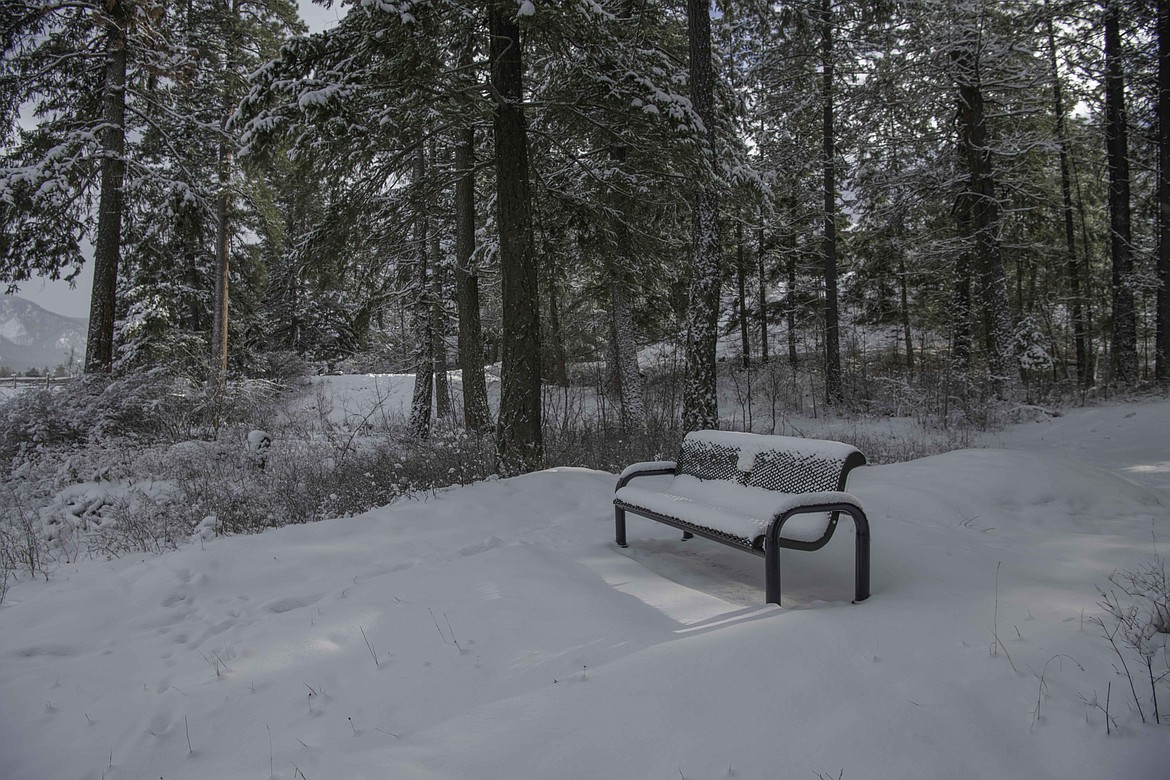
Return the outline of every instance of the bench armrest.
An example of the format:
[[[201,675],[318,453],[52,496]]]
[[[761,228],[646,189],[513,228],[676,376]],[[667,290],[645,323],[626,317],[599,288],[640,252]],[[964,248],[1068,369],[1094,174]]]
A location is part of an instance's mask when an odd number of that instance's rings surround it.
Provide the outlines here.
[[[773,516],[774,521],[785,515],[791,515],[829,511],[847,511],[846,507],[851,507],[859,511],[864,511],[860,502],[854,495],[841,491],[825,491],[795,494],[783,494],[775,508]]]
[[[638,477],[672,475],[676,472],[677,466],[676,461],[652,461],[632,464],[624,469],[619,475],[615,492],[625,486],[632,480]]]

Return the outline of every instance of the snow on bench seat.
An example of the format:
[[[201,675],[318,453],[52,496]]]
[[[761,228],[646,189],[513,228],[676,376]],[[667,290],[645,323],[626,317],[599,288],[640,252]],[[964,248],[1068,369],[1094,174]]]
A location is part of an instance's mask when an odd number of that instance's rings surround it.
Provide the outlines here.
[[[758,487],[702,479],[683,474],[673,478],[665,491],[628,484],[615,492],[615,498],[630,507],[638,507],[669,516],[699,527],[713,530],[739,539],[746,545],[762,549],[762,540],[770,522],[789,510],[798,507],[845,503],[860,505],[856,498],[845,492],[831,491],[795,494],[782,493]],[[831,521],[830,512],[797,515],[788,520],[781,530],[781,538],[809,543],[819,540],[825,533]]]

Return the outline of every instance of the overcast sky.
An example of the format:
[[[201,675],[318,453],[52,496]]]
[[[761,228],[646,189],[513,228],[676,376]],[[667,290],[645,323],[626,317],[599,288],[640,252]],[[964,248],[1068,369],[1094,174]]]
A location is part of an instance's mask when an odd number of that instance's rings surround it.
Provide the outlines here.
[[[65,316],[87,318],[92,284],[92,264],[87,262],[81,274],[72,285],[63,281],[52,281],[42,278],[37,278],[21,285],[18,295],[34,302],[48,310]],[[333,8],[325,8],[308,0],[298,0],[301,15],[312,33],[332,26],[345,11],[338,0],[334,0]],[[86,252],[87,257],[91,254],[91,250]]]

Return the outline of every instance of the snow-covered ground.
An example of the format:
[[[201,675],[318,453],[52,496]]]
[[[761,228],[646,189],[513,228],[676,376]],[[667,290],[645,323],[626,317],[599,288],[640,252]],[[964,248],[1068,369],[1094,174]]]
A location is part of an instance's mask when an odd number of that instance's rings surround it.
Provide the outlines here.
[[[784,606],[763,606],[762,560],[703,540],[681,542],[671,529],[631,517],[629,549],[612,544],[613,474],[562,468],[450,490],[426,501],[404,502],[355,517],[193,544],[173,553],[62,565],[49,580],[17,582],[0,608],[0,778],[7,780],[137,779],[594,778],[1163,778],[1170,763],[1170,690],[1161,686],[1163,726],[1153,725],[1148,683],[1134,676],[1148,721],[1142,724],[1119,661],[1091,619],[1100,614],[1097,589],[1115,568],[1135,570],[1170,542],[1170,401],[1097,406],[989,436],[987,447],[855,471],[849,488],[867,507],[873,531],[873,597],[851,605],[853,541],[847,525],[819,553],[784,552]],[[1107,736],[1104,712],[1107,691],[1114,725]]]

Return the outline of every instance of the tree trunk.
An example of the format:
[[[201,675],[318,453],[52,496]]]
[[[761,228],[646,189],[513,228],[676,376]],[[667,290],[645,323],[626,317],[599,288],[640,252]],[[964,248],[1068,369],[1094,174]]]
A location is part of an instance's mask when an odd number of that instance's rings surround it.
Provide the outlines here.
[[[736,264],[738,293],[737,298],[739,312],[742,367],[747,368],[751,365],[749,331],[749,316],[746,295],[747,285],[746,281],[747,271],[742,222],[737,222],[736,229]]]
[[[481,330],[478,274],[473,259],[475,244],[474,127],[469,127],[461,131],[455,151],[455,167],[458,172],[455,194],[455,270],[456,300],[459,323],[458,338],[458,358],[462,376],[464,424],[471,431],[485,431],[491,428],[484,373],[484,350]]]
[[[85,367],[85,373],[109,373],[113,368],[116,289],[120,259],[125,165],[125,91],[127,71],[126,28],[128,13],[123,0],[107,0],[105,71],[103,86],[103,127],[101,138],[103,156],[100,166],[100,193],[98,227],[95,245],[93,285],[91,295]]]
[[[415,245],[416,259],[410,286],[410,303],[412,315],[412,330],[415,338],[413,360],[415,371],[409,426],[413,435],[420,440],[426,440],[430,433],[432,405],[434,361],[434,336],[428,267],[429,239],[429,225],[420,199],[416,206],[418,210],[415,217]],[[417,151],[414,174],[414,188],[420,188],[425,174],[425,154],[421,143]]]
[[[548,381],[559,387],[566,388],[570,385],[567,368],[567,358],[564,340],[564,334],[562,322],[560,317],[559,288],[553,263],[549,262],[545,264],[545,284],[546,296],[549,309],[549,346],[552,351],[552,370]]]
[[[527,132],[523,105],[521,40],[513,3],[495,2],[489,12],[491,83],[495,99],[494,122],[497,196],[496,200],[501,276],[502,332],[501,400],[497,430],[497,451],[501,473],[516,474],[539,469],[543,458],[541,422],[541,356],[538,290],[538,269],[533,249],[528,164]]]
[[[693,249],[687,315],[686,361],[682,424],[686,431],[719,427],[716,390],[716,359],[717,323],[721,277],[718,215],[719,199],[713,177],[717,168],[714,104],[714,75],[711,55],[710,14],[709,0],[687,0],[687,11],[691,101],[705,128],[703,147],[711,172],[701,178],[695,198],[692,245]]]
[[[836,179],[834,137],[834,66],[831,0],[822,0],[821,14],[822,100],[823,212],[823,237],[822,254],[825,309],[826,400],[830,404],[840,401],[843,396],[839,330],[837,245],[836,224]]]
[[[898,277],[899,283],[900,314],[906,355],[906,365],[908,376],[912,381],[915,368],[915,362],[910,317],[910,309],[908,301],[908,273],[904,254],[900,252]]]
[[[216,251],[215,284],[213,306],[211,372],[217,387],[221,390],[226,386],[228,364],[230,251],[232,198],[231,183],[234,160],[234,140],[227,131],[229,118],[235,109],[236,95],[232,88],[234,77],[234,53],[230,36],[226,44],[223,78],[224,82],[221,133],[218,166],[218,193],[216,201]],[[240,13],[238,0],[232,0],[228,11],[231,17],[224,23],[238,26]],[[237,29],[233,26],[227,29],[233,32]]]
[[[1066,252],[1066,265],[1074,342],[1077,381],[1080,386],[1088,386],[1092,383],[1089,371],[1086,343],[1086,329],[1081,288],[1081,271],[1076,249],[1074,217],[1066,125],[1053,22],[1048,0],[1045,0],[1046,24],[1053,91],[1054,111],[1056,119],[1056,133],[1058,146]]]
[[[1105,36],[1105,93],[1107,164],[1109,175],[1109,199],[1112,271],[1112,306],[1113,310],[1111,364],[1113,381],[1130,384],[1138,379],[1135,308],[1132,284],[1133,261],[1130,210],[1130,189],[1127,132],[1119,16],[1119,3],[1115,0],[1105,0],[1104,18]]]
[[[611,305],[611,334],[613,363],[611,373],[617,378],[623,427],[637,430],[644,426],[645,418],[641,376],[637,356],[637,341],[631,306],[629,284],[626,277],[633,267],[633,253],[629,224],[631,210],[628,198],[619,192],[613,192],[615,211],[614,226],[616,262],[607,262]],[[620,170],[625,160],[625,149],[617,146],[612,153],[613,160]]]
[[[216,255],[211,367],[211,374],[217,387],[222,390],[226,384],[228,361],[228,316],[229,298],[231,183],[232,153],[228,140],[224,139],[219,149],[218,193],[216,203]]]
[[[1158,80],[1157,114],[1158,118],[1158,179],[1157,188],[1158,220],[1157,270],[1158,285],[1156,311],[1155,378],[1163,382],[1170,381],[1170,0],[1157,0]]]
[[[983,333],[991,379],[998,395],[1017,383],[1019,372],[1013,369],[1009,352],[1012,341],[1011,307],[1000,239],[1000,217],[987,131],[979,63],[978,40],[971,40],[951,53],[958,90],[959,150],[966,175],[967,231],[974,242],[975,276],[979,281],[979,301],[983,314]]]
[[[438,418],[448,418],[451,413],[448,356],[445,336],[447,324],[443,302],[444,277],[439,236],[439,232],[435,229],[430,235],[431,284],[430,289],[433,348],[432,346],[435,393],[435,413]],[[435,150],[432,144],[432,155]]]
[[[762,227],[757,230],[757,241],[758,245],[757,256],[758,288],[758,311],[760,350],[761,363],[765,364],[769,362],[768,321],[766,260],[765,243],[765,234]]]
[[[966,372],[970,367],[972,344],[971,284],[973,259],[969,247],[965,247],[962,251],[956,253],[954,264],[951,320],[952,338],[952,364],[957,371]],[[969,236],[973,229],[973,194],[966,188],[959,196],[955,209],[957,228],[957,234],[961,237]]]
[[[794,226],[789,226],[785,244],[787,258],[786,263],[787,284],[786,299],[786,335],[789,363],[792,368],[797,368],[799,358],[797,346],[797,313],[796,296],[797,274],[797,240]]]

